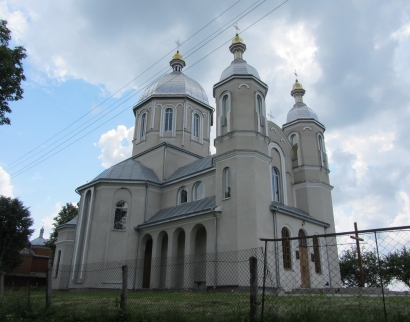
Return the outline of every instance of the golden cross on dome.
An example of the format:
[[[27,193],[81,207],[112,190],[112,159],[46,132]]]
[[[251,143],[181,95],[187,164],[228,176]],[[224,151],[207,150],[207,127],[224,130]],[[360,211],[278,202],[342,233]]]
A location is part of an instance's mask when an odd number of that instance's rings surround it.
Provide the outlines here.
[[[268,115],[270,119],[273,119],[274,117],[271,112],[271,110]]]
[[[238,26],[237,22],[233,25],[238,32],[240,30]]]
[[[298,75],[295,69],[294,74],[297,78],[298,76]]]
[[[177,50],[179,50],[179,48],[181,45],[179,41],[179,39],[176,41],[175,42],[177,46]]]

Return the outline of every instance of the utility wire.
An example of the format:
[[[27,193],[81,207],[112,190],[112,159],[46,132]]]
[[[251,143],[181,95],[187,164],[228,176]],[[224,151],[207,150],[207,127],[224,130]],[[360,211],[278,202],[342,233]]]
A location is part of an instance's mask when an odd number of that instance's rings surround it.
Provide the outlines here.
[[[37,159],[27,166],[18,171],[14,174],[10,175],[10,178],[13,178],[27,171],[37,165],[47,160],[56,154],[64,150],[70,146],[77,142],[86,136],[110,121],[127,110],[134,105],[131,105],[126,108],[95,128],[91,130],[76,140],[47,157],[47,158],[43,159],[43,157],[49,154],[57,148],[55,148],[47,153],[47,154]],[[263,16],[239,33],[240,34],[244,33],[247,30],[266,17],[271,14],[282,6],[290,0],[286,0]],[[185,70],[188,70],[196,65],[200,62],[231,41],[232,41],[232,37],[219,46],[198,60]],[[3,179],[0,183],[3,183],[7,179]],[[172,77],[167,83],[172,80]],[[164,86],[166,83],[165,83],[161,86]]]
[[[51,137],[33,149],[17,159],[11,162],[9,165],[12,165],[26,156],[44,145],[79,121],[86,116],[91,113],[100,106],[106,102],[120,92],[126,88],[132,83],[156,65],[165,58],[169,56],[173,52],[174,52],[176,48],[173,49],[147,68],[141,73],[104,100],[97,105],[88,112],[79,117],[79,118]],[[220,14],[209,22],[204,26],[193,34],[187,39],[181,43],[181,45],[187,42],[203,30],[220,17],[225,13],[231,9],[242,0],[239,0],[233,4]],[[8,170],[12,169],[7,166],[4,168]]]
[[[256,1],[258,2],[252,4],[231,20],[223,26],[189,50],[187,53],[193,52],[184,57],[187,58],[196,52],[203,47],[208,43],[230,27],[232,22],[239,21],[266,1],[267,0],[263,0],[260,4],[256,5],[260,0]],[[77,127],[71,132],[76,131],[86,124],[90,123],[96,117],[116,104],[120,104],[113,109],[104,114],[95,121],[88,125],[96,124],[96,122],[112,112],[125,102],[129,100],[129,98],[125,100],[125,98],[133,93],[136,90],[134,89],[128,93],[124,96],[118,101],[112,104],[102,111]],[[49,146],[42,149],[41,150],[20,162],[17,163],[10,167],[5,168],[9,171],[13,169],[19,165],[26,162],[30,159],[41,153],[52,146],[61,141],[70,134],[68,134],[55,141]],[[185,43],[194,36],[219,17],[224,13],[234,6],[237,2],[214,19],[204,27],[198,31],[182,43]],[[169,69],[169,66],[167,66],[143,83],[138,86],[140,88],[157,75]],[[73,123],[64,129],[66,129],[76,123],[106,101],[109,99],[107,99],[95,107],[89,112],[85,114]],[[148,68],[136,78],[135,77],[133,81],[143,74],[150,69],[165,57],[174,51],[172,51],[166,55]],[[78,131],[69,137],[72,138],[76,136],[85,130],[85,129]],[[120,91],[132,82],[131,81],[111,96],[111,97]],[[161,75],[152,82],[151,84],[155,83],[162,75]],[[141,89],[135,93],[130,97],[134,96],[141,91]],[[250,10],[246,13],[246,11],[253,6],[255,7]],[[56,136],[65,130],[61,130]],[[52,138],[43,143],[44,144],[51,140]],[[220,29],[224,29],[222,31],[218,33]],[[32,153],[35,149],[28,153]],[[238,17],[242,14],[244,14],[239,18]],[[202,44],[199,48],[195,48],[201,45]],[[63,142],[64,144],[67,140]],[[52,151],[56,149],[52,149]],[[211,36],[215,35],[214,37]],[[208,38],[212,37],[211,39]]]

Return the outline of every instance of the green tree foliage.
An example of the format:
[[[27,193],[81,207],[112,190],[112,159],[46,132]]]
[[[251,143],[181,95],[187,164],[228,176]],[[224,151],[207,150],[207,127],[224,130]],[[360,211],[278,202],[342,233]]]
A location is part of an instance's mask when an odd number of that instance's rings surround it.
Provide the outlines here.
[[[393,278],[406,284],[410,289],[410,251],[403,247],[400,251],[396,251],[387,255],[385,258],[386,266],[389,273]]]
[[[54,252],[56,247],[55,244],[57,240],[58,237],[58,233],[56,229],[57,227],[66,223],[76,217],[78,213],[78,208],[77,206],[70,203],[66,203],[62,208],[56,217],[53,218],[54,221],[53,226],[54,227],[48,241],[47,241],[46,245],[52,249],[52,253],[51,257],[52,261],[54,257]]]
[[[356,247],[351,247],[351,248],[343,252],[339,260],[342,282],[344,286],[357,287],[360,285],[360,272],[358,263],[358,259]],[[381,285],[378,259],[376,251],[361,251],[364,276],[365,287],[380,287]],[[388,285],[394,277],[392,275],[387,266],[386,260],[381,258],[380,261],[380,269],[384,285]]]
[[[21,263],[22,260],[20,254],[21,250],[28,246],[29,238],[34,230],[29,228],[33,223],[29,209],[23,205],[23,204],[18,198],[14,199],[2,196],[0,196],[0,252],[1,270],[8,272]]]
[[[11,32],[7,27],[7,21],[3,20],[0,20],[0,125],[10,124],[10,119],[4,113],[11,113],[11,110],[8,105],[8,101],[16,101],[23,98],[23,90],[21,87],[21,81],[26,80],[22,64],[22,60],[26,57],[26,51],[24,47],[18,46],[13,49],[9,48],[8,45],[11,38]]]

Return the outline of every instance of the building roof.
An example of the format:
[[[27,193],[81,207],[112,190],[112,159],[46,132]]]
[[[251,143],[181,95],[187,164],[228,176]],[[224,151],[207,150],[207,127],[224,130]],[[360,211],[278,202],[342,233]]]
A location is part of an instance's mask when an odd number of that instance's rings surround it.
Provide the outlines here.
[[[314,119],[317,121],[319,121],[317,114],[305,104],[300,102],[295,104],[294,104],[293,108],[289,111],[287,115],[287,119],[286,123],[288,123],[294,121],[298,119]]]
[[[69,226],[76,226],[77,224],[78,219],[78,215],[73,218],[73,219],[69,221],[64,224],[60,225],[56,227],[57,230],[68,227]]]
[[[146,222],[136,227],[137,228],[142,228],[146,226],[154,225],[166,222],[185,218],[206,213],[211,212],[212,209],[216,207],[216,200],[215,196],[212,196],[199,200],[185,203],[177,206],[161,209]]]
[[[139,104],[152,96],[164,96],[168,97],[174,95],[185,95],[190,97],[204,104],[209,105],[207,95],[201,85],[181,72],[179,71],[173,71],[172,73],[164,75],[147,87],[144,91],[139,100]]]
[[[44,231],[44,227],[43,226],[40,230],[40,232],[39,237],[34,239],[30,242],[32,246],[45,246],[45,245],[47,241],[48,240],[43,238]]]
[[[221,81],[230,77],[230,76],[237,75],[251,75],[255,77],[260,80],[260,77],[256,69],[247,63],[245,60],[241,59],[236,59],[232,61],[231,65],[226,68],[222,73],[220,78],[220,82]]]
[[[184,166],[179,168],[168,178],[167,177],[167,182],[181,178],[204,170],[213,167],[213,156],[208,156]]]
[[[96,181],[101,179],[116,180],[144,180],[151,181],[159,183],[160,182],[154,171],[150,168],[144,165],[140,162],[130,158],[115,165],[104,171],[90,182]]]
[[[292,216],[302,220],[305,221],[321,225],[322,226],[328,228],[330,227],[330,224],[317,219],[305,212],[297,208],[289,206],[283,204],[278,202],[272,201],[270,208],[273,211],[278,211],[281,213]]]

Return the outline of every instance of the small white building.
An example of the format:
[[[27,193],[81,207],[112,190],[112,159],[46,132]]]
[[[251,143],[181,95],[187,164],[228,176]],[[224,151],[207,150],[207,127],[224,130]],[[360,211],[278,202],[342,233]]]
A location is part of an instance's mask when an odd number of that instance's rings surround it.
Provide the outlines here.
[[[240,251],[264,246],[260,239],[305,236],[335,232],[335,227],[324,135],[325,128],[314,111],[303,102],[305,91],[297,79],[291,92],[295,101],[282,128],[266,118],[265,99],[269,87],[260,78],[258,72],[242,58],[247,46],[237,34],[229,48],[235,58],[222,73],[220,79],[213,87],[216,109],[209,105],[208,98],[201,85],[183,73],[185,62],[178,51],[169,63],[174,70],[146,88],[139,101],[134,107],[135,127],[132,156],[104,171],[88,183],[77,188],[81,198],[78,218],[58,228],[58,238],[54,271],[54,287],[107,287],[111,284],[120,283],[120,276],[88,280],[81,267],[94,263],[122,262],[137,259],[140,267],[133,276],[129,287],[142,288],[195,287],[195,282],[202,281],[208,286],[247,285],[237,274],[222,274],[222,267],[212,263],[195,268],[195,274],[187,274],[182,265],[167,271],[151,273],[154,260],[169,261],[174,258],[184,264],[184,258],[206,258],[205,254]],[[287,280],[286,288],[323,287],[330,279],[332,287],[340,284],[340,275],[337,263],[337,248],[332,247],[325,252],[320,247],[293,249],[289,243],[282,247],[277,266],[279,279]],[[68,282],[61,284],[59,270],[60,265],[73,265]],[[215,154],[210,155],[210,134],[215,112],[216,122]],[[331,266],[326,258],[334,258]]]

